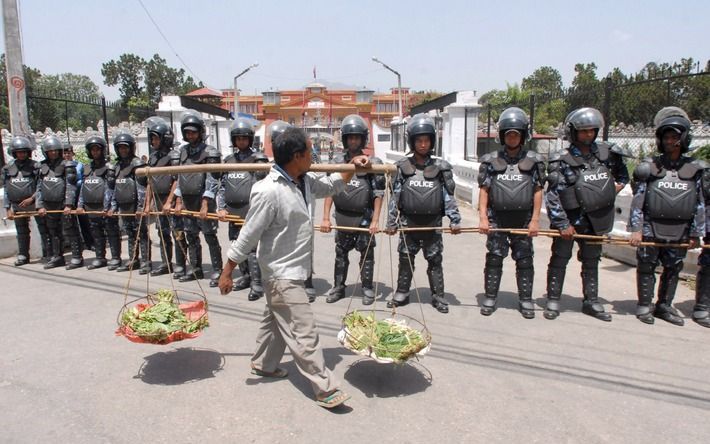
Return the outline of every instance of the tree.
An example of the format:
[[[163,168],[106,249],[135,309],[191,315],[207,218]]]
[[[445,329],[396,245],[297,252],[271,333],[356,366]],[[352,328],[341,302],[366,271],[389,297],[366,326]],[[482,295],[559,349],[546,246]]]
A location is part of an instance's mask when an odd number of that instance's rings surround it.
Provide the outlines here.
[[[105,85],[112,86],[119,85],[119,89],[123,103],[128,104],[148,104],[145,106],[152,106],[158,103],[162,95],[171,94],[180,95],[203,86],[201,82],[196,84],[193,78],[186,75],[184,69],[176,69],[167,65],[166,60],[156,54],[148,61],[135,54],[122,54],[118,60],[111,60],[102,65],[102,73]]]
[[[64,98],[96,104],[100,101],[100,92],[98,87],[88,76],[69,73],[65,73],[57,75],[48,75],[40,77],[37,82],[37,88],[41,95],[49,97]],[[51,116],[52,121],[44,123],[55,130],[68,127],[76,129],[85,128],[89,126],[95,127],[101,116],[100,108],[95,105],[53,101],[44,101],[44,109],[55,108]]]
[[[558,97],[562,95],[563,89],[562,78],[559,72],[555,69],[549,66],[544,66],[535,70],[530,76],[523,78],[521,85],[521,89],[532,93],[538,96],[547,96]]]
[[[596,72],[597,66],[594,62],[585,64],[577,63],[574,68],[576,73],[567,97],[567,111],[571,111],[583,107],[593,107],[598,109],[602,109],[603,99],[603,91],[602,84],[597,77]]]
[[[134,54],[122,54],[117,61],[113,60],[102,64],[101,74],[104,78],[104,83],[108,86],[114,86],[119,85],[119,90],[122,100],[126,103],[131,99],[139,96],[144,93],[144,88],[142,85],[144,78],[144,71],[146,63],[144,59]]]

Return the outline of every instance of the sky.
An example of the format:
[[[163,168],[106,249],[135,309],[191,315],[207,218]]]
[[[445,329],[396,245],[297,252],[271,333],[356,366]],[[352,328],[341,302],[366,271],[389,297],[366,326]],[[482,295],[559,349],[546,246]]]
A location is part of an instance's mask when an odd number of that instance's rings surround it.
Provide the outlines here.
[[[705,63],[710,57],[710,1],[560,1],[530,2],[514,0],[500,1],[370,1],[307,1],[147,0],[141,0],[170,43],[161,36],[138,0],[19,0],[25,64],[48,74],[70,72],[89,76],[110,100],[119,98],[118,89],[104,86],[100,65],[125,53],[134,53],[148,59],[158,52],[171,66],[181,68],[214,89],[231,88],[234,76],[255,61],[260,64],[238,80],[242,95],[258,93],[271,89],[298,89],[313,80],[314,66],[319,79],[385,92],[396,85],[396,76],[371,60],[374,55],[401,73],[403,86],[418,90],[450,91],[475,90],[480,94],[518,82],[541,66],[550,65],[561,73],[565,86],[573,80],[575,63],[597,63],[600,78],[617,66],[625,73],[637,72],[648,62],[672,62],[688,56]]]

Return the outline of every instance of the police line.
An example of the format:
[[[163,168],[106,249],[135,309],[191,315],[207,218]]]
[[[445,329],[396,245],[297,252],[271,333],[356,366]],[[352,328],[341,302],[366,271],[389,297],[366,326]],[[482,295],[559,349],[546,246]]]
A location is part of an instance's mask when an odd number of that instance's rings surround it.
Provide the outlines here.
[[[235,171],[269,171],[273,165],[262,163],[232,163],[228,164],[198,164],[177,166],[155,167],[145,167],[136,169],[134,173],[138,176],[152,176],[178,174],[201,173],[215,173]],[[372,165],[367,168],[362,168],[352,164],[313,164],[310,168],[311,172],[327,173],[344,172],[367,173],[387,174],[392,175],[396,173],[397,169],[396,165],[390,164],[380,164]]]

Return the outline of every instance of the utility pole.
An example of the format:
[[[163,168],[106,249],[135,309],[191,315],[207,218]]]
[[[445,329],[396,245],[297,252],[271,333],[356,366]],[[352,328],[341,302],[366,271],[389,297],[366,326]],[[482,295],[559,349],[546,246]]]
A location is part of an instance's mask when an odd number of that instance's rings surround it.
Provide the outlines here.
[[[7,89],[11,130],[13,135],[29,135],[31,131],[29,126],[26,93],[26,85],[24,76],[21,39],[17,0],[2,0],[5,45]]]

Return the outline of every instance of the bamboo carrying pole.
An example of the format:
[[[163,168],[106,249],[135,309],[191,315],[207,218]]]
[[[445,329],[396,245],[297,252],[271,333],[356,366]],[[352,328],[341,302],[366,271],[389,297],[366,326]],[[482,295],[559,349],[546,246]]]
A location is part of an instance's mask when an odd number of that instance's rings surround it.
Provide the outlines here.
[[[250,164],[246,163],[238,164],[231,163],[229,164],[206,164],[177,166],[157,167],[147,167],[136,169],[135,174],[139,176],[151,176],[173,174],[210,173],[237,171],[269,171],[273,165],[262,163]],[[396,172],[397,168],[394,164],[382,164],[372,165],[367,168],[361,168],[351,164],[313,164],[309,171],[326,173],[343,172],[393,174]]]

